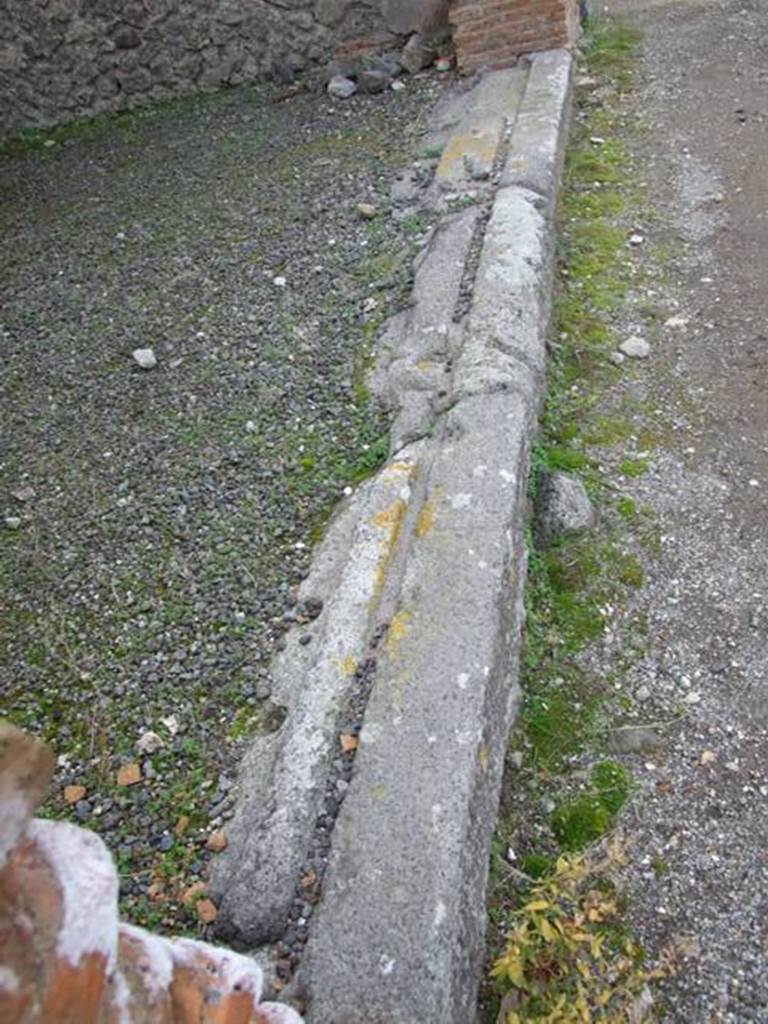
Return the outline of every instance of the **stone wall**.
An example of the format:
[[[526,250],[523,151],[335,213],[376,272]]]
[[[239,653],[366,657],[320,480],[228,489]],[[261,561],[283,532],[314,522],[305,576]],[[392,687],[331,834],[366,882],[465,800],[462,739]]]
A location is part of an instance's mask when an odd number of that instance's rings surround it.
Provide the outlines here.
[[[576,36],[578,0],[0,0],[0,139],[26,126],[42,127],[153,103],[170,97],[251,82],[270,75],[284,82],[308,68],[324,65],[333,55],[343,58],[370,51],[398,51],[410,40],[412,49],[404,63],[409,70],[417,70],[438,51],[418,47],[423,38],[447,33],[449,8],[461,71],[507,66],[521,53],[570,45]]]
[[[24,126],[46,126],[154,102],[177,95],[249,82],[274,73],[283,80],[313,64],[323,64],[339,47],[386,49],[401,47],[411,33],[446,16],[447,0],[0,0],[0,138]]]

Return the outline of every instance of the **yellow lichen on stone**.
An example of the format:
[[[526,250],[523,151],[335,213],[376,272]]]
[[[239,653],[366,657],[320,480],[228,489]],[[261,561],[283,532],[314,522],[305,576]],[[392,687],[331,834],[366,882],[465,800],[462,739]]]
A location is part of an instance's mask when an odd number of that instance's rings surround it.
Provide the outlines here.
[[[375,569],[373,594],[371,600],[371,607],[375,604],[382,591],[387,567],[394,552],[407,509],[407,504],[403,498],[398,498],[392,505],[376,514],[373,518],[372,523],[386,531],[385,537],[382,543],[380,555]]]
[[[394,656],[401,642],[408,630],[408,626],[412,616],[409,611],[404,610],[397,613],[392,619],[389,625],[385,643],[387,652],[390,656]]]
[[[492,165],[495,156],[498,139],[493,133],[484,133],[476,135],[458,135],[451,139],[444,151],[436,171],[436,180],[450,180],[454,175],[454,168],[458,165],[461,169],[463,178],[464,159],[469,157]]]
[[[439,493],[436,489],[427,499],[421,509],[418,516],[415,531],[416,536],[420,539],[426,536],[432,528],[434,524],[435,514],[439,499]]]
[[[412,463],[401,461],[396,461],[385,466],[381,471],[383,478],[400,474],[404,475],[409,479],[415,476],[418,467]]]
[[[352,677],[357,669],[357,660],[351,655],[350,655],[338,660],[338,665],[340,670],[345,677]]]

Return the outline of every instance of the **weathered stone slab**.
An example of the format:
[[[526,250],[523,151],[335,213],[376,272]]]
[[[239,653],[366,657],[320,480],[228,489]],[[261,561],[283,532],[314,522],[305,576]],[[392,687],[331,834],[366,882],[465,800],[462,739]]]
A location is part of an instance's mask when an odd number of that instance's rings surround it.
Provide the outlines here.
[[[406,576],[379,666],[361,737],[355,775],[336,826],[323,899],[308,946],[302,976],[310,994],[309,1019],[316,1024],[435,1021],[465,1024],[473,1019],[485,927],[484,889],[506,738],[517,698],[517,661],[525,561],[522,539],[528,442],[533,428],[528,406],[518,394],[501,394],[468,398],[449,413],[428,474],[427,493],[409,549]]]
[[[551,242],[548,222],[540,207],[544,201],[534,193],[515,187],[499,189],[488,226],[475,284],[474,300],[467,319],[464,347],[456,362],[454,374],[456,393],[462,396],[508,390],[520,391],[533,400],[541,390],[546,356],[546,338],[551,300]]]
[[[551,215],[561,172],[570,110],[572,59],[567,50],[555,50],[532,55],[526,90],[518,110],[517,118],[501,180],[502,186],[518,185],[532,191],[545,198],[547,215]]]
[[[441,187],[453,189],[470,185],[475,181],[489,178],[508,119],[514,119],[526,85],[527,69],[522,66],[489,73],[483,76],[470,94],[460,122],[453,131],[443,151],[436,173],[436,180]]]
[[[376,365],[370,379],[371,390],[396,414],[391,434],[393,452],[425,433],[434,418],[442,397],[446,396],[451,386],[450,365],[454,327],[452,320],[479,211],[474,207],[445,219],[434,232],[428,246],[416,264],[411,306],[407,311],[392,320],[378,344]]]
[[[255,739],[241,766],[237,812],[228,829],[228,847],[215,859],[210,889],[219,903],[218,934],[253,944],[277,940],[285,930],[298,876],[310,846],[315,821],[321,810],[329,766],[338,752],[338,720],[354,681],[354,674],[367,649],[375,625],[390,562],[394,558],[402,524],[413,495],[415,453],[390,464],[361,489],[333,525],[319,551],[313,570],[301,591],[302,598],[318,597],[324,601],[323,612],[311,627],[289,633],[286,649],[273,665],[273,701],[287,709],[287,717],[278,732]],[[299,637],[311,633],[311,644],[302,644]]]
[[[338,669],[361,658],[375,632],[386,622],[387,634],[375,649],[376,667],[350,782],[335,820],[319,904],[311,915],[307,945],[290,993],[305,996],[310,1024],[472,1024],[482,962],[488,861],[507,734],[515,714],[525,562],[523,539],[528,455],[543,387],[553,265],[552,211],[559,170],[560,139],[547,149],[553,174],[538,179],[545,193],[514,182],[498,188],[486,230],[468,313],[454,324],[455,296],[466,286],[478,221],[475,209],[445,223],[417,268],[414,305],[390,324],[374,375],[375,392],[396,412],[397,461],[365,488],[332,528],[304,590],[326,601],[315,642],[303,648],[294,637],[277,665],[275,695],[289,710],[281,733],[257,743],[243,771],[241,800],[229,847],[216,864],[223,919],[248,943],[280,938],[323,794],[338,716],[349,685]],[[529,72],[518,69],[517,78],[494,76],[485,94],[492,123],[491,96],[495,93],[496,147],[515,87],[524,88]],[[556,74],[561,105],[552,114],[563,131],[570,77]],[[429,418],[431,429],[416,444],[406,444]]]

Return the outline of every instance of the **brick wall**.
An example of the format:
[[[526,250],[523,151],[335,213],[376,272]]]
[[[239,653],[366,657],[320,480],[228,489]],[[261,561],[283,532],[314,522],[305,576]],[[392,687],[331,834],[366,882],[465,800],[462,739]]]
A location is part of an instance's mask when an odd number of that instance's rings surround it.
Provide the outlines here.
[[[454,37],[460,69],[466,73],[484,68],[492,69],[510,66],[520,54],[572,45],[576,38],[579,24],[577,0],[454,0],[450,12],[450,18],[454,26]]]
[[[0,721],[0,1024],[303,1024],[298,1014],[286,1005],[261,1001],[263,971],[250,958],[191,939],[168,939],[117,921],[118,873],[105,846],[95,834],[68,823],[34,819],[31,815],[43,798],[53,770],[54,756],[44,744]]]

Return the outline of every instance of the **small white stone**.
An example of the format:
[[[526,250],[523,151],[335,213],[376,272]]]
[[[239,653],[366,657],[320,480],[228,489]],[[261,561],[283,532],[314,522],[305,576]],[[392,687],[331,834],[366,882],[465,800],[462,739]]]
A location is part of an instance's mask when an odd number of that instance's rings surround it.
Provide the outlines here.
[[[683,697],[684,703],[692,705],[697,704],[701,702],[701,694],[697,691],[691,691]]]
[[[282,288],[286,287],[287,283],[287,279],[283,276],[275,276],[273,279],[273,284],[277,287]]]
[[[245,425],[245,430],[249,433],[253,433],[257,431],[257,426],[255,422],[251,420],[248,420]]]
[[[613,351],[609,356],[609,361],[615,365],[620,366],[625,362],[625,357],[622,352],[618,351]]]
[[[20,528],[22,522],[21,518],[14,516],[6,516],[5,519],[5,524],[7,528],[12,530],[16,530]]]
[[[397,79],[392,82],[390,87],[392,91],[399,92],[406,90],[406,84],[401,80]]]
[[[146,370],[150,370],[156,367],[157,361],[154,351],[150,348],[141,348],[133,351],[132,356],[134,360],[141,369]]]
[[[639,336],[635,335],[628,338],[619,346],[619,350],[626,356],[635,359],[645,359],[650,355],[651,347],[647,340]]]
[[[665,322],[665,326],[671,328],[682,328],[688,325],[689,321],[689,318],[677,315],[668,318]]]
[[[164,742],[158,734],[152,731],[146,731],[140,737],[136,744],[136,749],[141,753],[146,753],[151,754],[156,752],[164,746]]]
[[[336,75],[328,82],[327,91],[331,96],[341,99],[348,99],[357,92],[357,84],[352,80],[341,75]]]
[[[635,233],[630,236],[629,240],[629,244],[633,246],[639,246],[643,244],[645,240],[644,236],[638,233]]]
[[[162,723],[168,730],[171,736],[175,736],[180,730],[178,719],[176,715],[171,715],[162,719]]]

